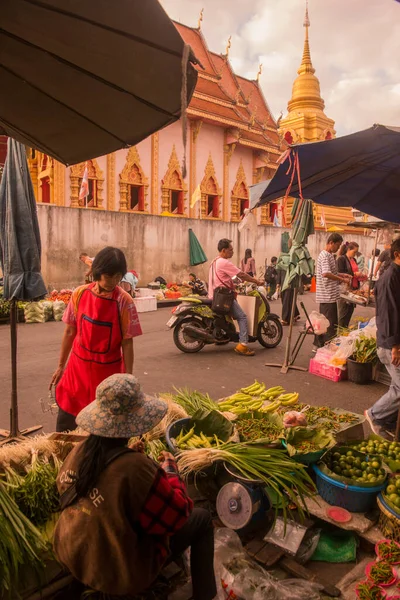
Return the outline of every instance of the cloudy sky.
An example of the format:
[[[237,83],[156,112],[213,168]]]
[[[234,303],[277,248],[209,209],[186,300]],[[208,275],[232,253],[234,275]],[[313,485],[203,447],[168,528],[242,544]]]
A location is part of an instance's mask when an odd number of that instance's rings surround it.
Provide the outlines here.
[[[311,56],[316,73],[320,80],[322,93],[326,106],[326,114],[336,121],[337,134],[341,135],[368,127],[375,123],[400,126],[400,4],[394,0],[309,0]],[[292,84],[301,60],[304,35],[303,27],[305,0],[160,0],[170,17],[190,26],[196,26],[201,8],[205,8],[202,29],[210,49],[216,52],[225,52],[228,37],[232,35],[230,58],[235,71],[243,76],[255,79],[259,63],[264,64],[261,85],[274,116],[278,117],[281,110],[286,114],[287,103],[291,95]]]

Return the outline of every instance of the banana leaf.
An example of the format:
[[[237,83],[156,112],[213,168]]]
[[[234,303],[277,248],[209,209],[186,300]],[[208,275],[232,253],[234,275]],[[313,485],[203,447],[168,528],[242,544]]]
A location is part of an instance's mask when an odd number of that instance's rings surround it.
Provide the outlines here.
[[[295,427],[287,429],[286,438],[287,450],[290,457],[294,456],[297,454],[305,454],[297,448],[303,441],[311,442],[318,447],[313,450],[309,450],[305,453],[315,452],[323,449],[327,450],[335,446],[336,442],[333,435],[323,430],[310,427]]]
[[[234,428],[231,422],[227,419],[218,411],[212,411],[198,410],[193,414],[189,428],[194,426],[196,435],[202,433],[208,436],[212,436],[216,435],[221,441],[228,441],[233,434]]]

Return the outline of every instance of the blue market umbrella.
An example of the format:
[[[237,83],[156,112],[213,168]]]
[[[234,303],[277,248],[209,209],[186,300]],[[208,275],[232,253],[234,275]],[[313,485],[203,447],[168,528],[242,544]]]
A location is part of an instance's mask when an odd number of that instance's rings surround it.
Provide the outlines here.
[[[16,357],[17,353],[17,300],[25,301],[39,298],[45,295],[47,290],[41,275],[41,246],[36,204],[34,193],[27,162],[25,148],[21,143],[9,138],[8,143],[7,157],[0,187],[0,234],[1,258],[4,281],[4,298],[11,301],[10,321],[11,340],[12,389],[10,417],[10,432],[0,430],[0,434],[8,441],[20,439],[24,434],[37,430],[41,427],[34,427],[20,433],[18,426],[17,375]]]
[[[190,261],[190,265],[193,266],[199,265],[207,262],[207,258],[203,250],[201,245],[192,229],[189,229],[189,243]]]

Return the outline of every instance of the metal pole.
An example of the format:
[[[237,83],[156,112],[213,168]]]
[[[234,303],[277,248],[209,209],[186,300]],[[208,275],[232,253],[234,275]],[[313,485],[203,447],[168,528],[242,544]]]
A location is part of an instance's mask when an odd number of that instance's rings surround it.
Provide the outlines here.
[[[10,421],[10,437],[18,437],[20,434],[18,426],[18,411],[17,388],[17,304],[15,299],[11,299],[10,318],[11,349],[11,372],[12,378],[11,398]]]
[[[294,289],[293,299],[291,309],[291,314],[290,318],[289,331],[287,339],[286,344],[285,356],[281,371],[283,373],[287,373],[289,367],[289,363],[291,348],[291,342],[294,322],[295,308],[296,308],[298,291],[297,282],[298,284],[297,277],[295,281],[296,282],[296,286]]]
[[[371,267],[371,272],[369,278],[369,282],[367,300],[367,304],[369,303],[370,299],[371,290],[374,271],[375,259],[375,255],[377,246],[379,230],[377,228],[375,238],[374,248]]]

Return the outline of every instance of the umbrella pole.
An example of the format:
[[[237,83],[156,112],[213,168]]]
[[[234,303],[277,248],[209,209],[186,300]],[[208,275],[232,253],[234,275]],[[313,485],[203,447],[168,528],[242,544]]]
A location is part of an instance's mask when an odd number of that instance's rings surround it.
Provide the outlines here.
[[[10,420],[10,430],[8,431],[0,429],[0,436],[6,439],[0,440],[0,445],[11,442],[21,441],[25,438],[27,434],[32,433],[42,428],[41,425],[32,427],[19,432],[18,415],[17,377],[17,303],[15,299],[12,299],[10,309],[10,326],[11,348],[11,397]]]
[[[367,299],[367,304],[369,304],[370,300],[371,290],[372,286],[372,282],[374,274],[375,258],[375,254],[377,246],[379,232],[377,228],[376,232],[375,239],[373,257],[372,255],[371,272],[369,278],[368,292]]]
[[[286,345],[284,361],[282,365],[273,363],[266,363],[265,367],[266,366],[273,367],[277,367],[281,369],[281,373],[286,374],[290,369],[300,371],[306,372],[308,369],[301,367],[292,365],[297,354],[293,359],[291,353],[291,343],[294,323],[298,292],[298,279],[294,290],[291,312],[289,328],[288,336],[286,341]]]

